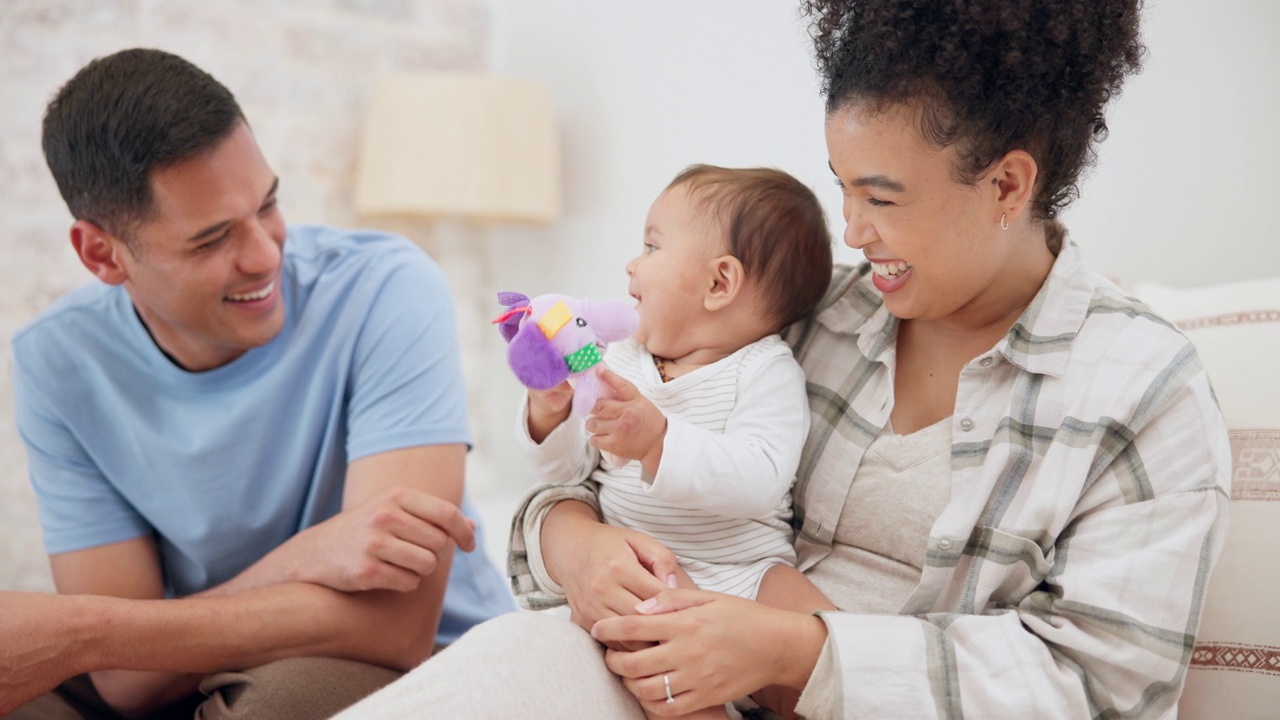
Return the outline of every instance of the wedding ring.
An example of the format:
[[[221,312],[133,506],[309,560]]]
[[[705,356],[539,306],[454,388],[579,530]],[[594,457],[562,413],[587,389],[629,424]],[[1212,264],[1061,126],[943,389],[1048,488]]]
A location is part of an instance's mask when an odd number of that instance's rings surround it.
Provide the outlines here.
[[[666,694],[666,702],[669,704],[674,703],[674,698],[672,695],[670,682],[668,674],[663,675],[664,686]]]

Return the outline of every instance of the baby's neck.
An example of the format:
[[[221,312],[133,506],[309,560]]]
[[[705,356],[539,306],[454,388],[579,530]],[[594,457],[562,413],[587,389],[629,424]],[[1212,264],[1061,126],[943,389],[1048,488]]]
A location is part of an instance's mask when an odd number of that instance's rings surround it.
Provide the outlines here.
[[[737,302],[711,312],[699,313],[684,329],[681,335],[692,339],[699,344],[695,347],[686,346],[672,356],[662,356],[667,373],[672,379],[719,361],[777,331],[776,324],[758,304],[739,297]]]
[[[744,347],[765,337],[770,333],[757,333],[741,334],[737,337],[728,336],[714,340],[711,343],[695,348],[679,357],[662,357],[655,354],[655,358],[662,360],[662,368],[670,379],[682,376],[705,366],[713,364],[731,355]]]

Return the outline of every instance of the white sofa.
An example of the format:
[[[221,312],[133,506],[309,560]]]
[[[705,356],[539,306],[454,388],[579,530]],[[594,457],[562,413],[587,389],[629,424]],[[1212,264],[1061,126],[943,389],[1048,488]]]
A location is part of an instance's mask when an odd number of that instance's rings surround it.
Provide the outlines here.
[[[1257,720],[1280,718],[1280,559],[1276,556],[1280,526],[1280,383],[1270,376],[1280,362],[1280,278],[1248,281],[1183,290],[1149,285],[1135,286],[1132,292],[1182,329],[1194,343],[1209,372],[1229,429],[1233,456],[1233,486],[1229,528],[1223,552],[1210,581],[1201,625],[1178,714],[1184,720]]]

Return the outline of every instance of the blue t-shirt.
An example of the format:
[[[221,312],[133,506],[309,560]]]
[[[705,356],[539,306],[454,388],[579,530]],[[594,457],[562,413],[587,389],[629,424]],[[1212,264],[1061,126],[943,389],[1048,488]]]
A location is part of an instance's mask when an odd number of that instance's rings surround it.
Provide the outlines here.
[[[452,302],[442,270],[413,245],[392,235],[299,225],[288,231],[280,277],[286,320],[279,336],[222,367],[194,374],[175,365],[156,347],[123,288],[98,283],[69,293],[12,338],[17,426],[26,444],[47,551],[55,555],[154,534],[169,596],[181,597],[226,582],[298,532],[340,512],[347,464],[364,456],[414,446],[471,442]],[[452,642],[473,624],[515,608],[506,584],[481,550],[455,553],[437,642]],[[463,512],[478,517],[466,498]]]

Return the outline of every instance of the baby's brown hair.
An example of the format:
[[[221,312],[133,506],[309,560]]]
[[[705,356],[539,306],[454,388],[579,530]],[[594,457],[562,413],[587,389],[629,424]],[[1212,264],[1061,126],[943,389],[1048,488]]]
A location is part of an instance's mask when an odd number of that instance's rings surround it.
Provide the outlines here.
[[[697,163],[685,169],[674,178],[667,189],[683,186],[723,227],[729,252],[741,262],[749,281],[758,283],[766,298],[766,308],[775,321],[775,331],[811,313],[825,293],[832,274],[832,241],[821,204],[809,188],[786,172],[772,168],[725,168]]]

